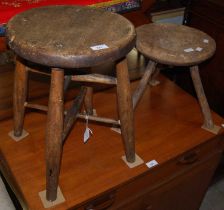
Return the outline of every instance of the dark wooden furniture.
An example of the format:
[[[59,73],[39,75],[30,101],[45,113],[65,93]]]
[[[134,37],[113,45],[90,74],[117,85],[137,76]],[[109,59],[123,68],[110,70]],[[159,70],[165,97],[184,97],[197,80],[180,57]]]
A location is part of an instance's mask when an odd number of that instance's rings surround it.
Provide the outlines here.
[[[137,42],[136,46],[139,51],[145,56],[151,60],[146,68],[145,76],[147,81],[155,71],[157,63],[162,64],[174,66],[186,66],[190,68],[190,72],[200,105],[202,113],[204,117],[203,128],[212,132],[218,133],[219,127],[215,126],[212,119],[210,112],[209,106],[204,92],[199,73],[198,65],[208,59],[214,54],[216,46],[215,41],[209,36],[201,31],[185,26],[166,23],[167,24],[159,24],[156,23],[152,24],[148,24],[141,26],[137,28]]]
[[[120,158],[123,154],[123,146],[120,140],[120,135],[105,127],[94,124],[89,125],[94,132],[93,138],[87,144],[83,144],[81,131],[86,127],[84,122],[78,121],[65,143],[59,183],[66,201],[52,209],[59,210],[70,209],[75,210],[100,209],[157,210],[198,210],[211,178],[218,163],[223,149],[223,128],[218,136],[200,129],[202,117],[196,100],[170,81],[163,77],[159,77],[160,85],[147,89],[135,113],[136,149],[139,156],[146,162],[156,160],[159,164],[152,168],[148,168],[143,164],[132,169],[128,168]],[[11,181],[14,191],[18,192],[17,196],[23,200],[30,210],[40,210],[44,209],[37,193],[45,188],[44,146],[46,114],[33,112],[26,115],[25,127],[31,134],[21,142],[14,142],[7,134],[13,123],[11,119],[0,123],[1,142],[0,165],[7,180]],[[114,90],[109,90],[95,94],[94,102],[98,108],[98,113],[112,116],[117,112],[114,105],[116,96]],[[212,113],[214,121],[218,124],[223,122],[222,118]],[[133,89],[138,85],[133,83]]]
[[[119,120],[105,120],[104,118],[94,117],[96,121],[113,123],[121,126],[121,131],[125,149],[126,158],[128,162],[135,162],[135,151],[133,121],[133,113],[127,62],[125,56],[135,46],[135,30],[133,25],[125,18],[117,14],[94,8],[75,6],[48,6],[34,9],[23,12],[11,19],[7,25],[7,35],[9,46],[18,55],[16,65],[14,85],[14,136],[19,138],[23,136],[23,125],[25,108],[28,107],[48,111],[46,134],[46,194],[47,200],[54,201],[57,196],[57,191],[58,181],[62,151],[62,145],[76,119],[78,114],[82,116],[79,111],[86,92],[86,87],[81,88],[80,93],[74,101],[70,109],[67,110],[64,117],[64,105],[63,96],[70,80],[108,84],[117,86],[117,98],[118,104]],[[26,62],[31,62],[51,67],[51,83],[48,107],[27,102],[26,97],[27,93],[28,71],[33,71]],[[91,67],[110,61],[117,61],[116,68],[116,78],[100,75],[102,74],[91,74]],[[66,68],[84,68],[85,75],[79,76],[74,69],[73,74],[76,76],[65,75],[64,70]],[[89,103],[84,103],[88,110]]]
[[[188,25],[199,29],[205,32],[215,39],[217,46],[215,55],[211,59],[204,63],[200,65],[200,73],[204,89],[209,103],[211,108],[222,116],[224,116],[224,85],[223,81],[224,75],[224,61],[223,57],[224,51],[224,42],[223,38],[224,34],[224,4],[222,0],[192,0],[186,16]],[[194,91],[192,83],[190,77],[189,72],[184,71],[180,72],[176,72],[173,78],[177,84],[190,93],[194,95]]]

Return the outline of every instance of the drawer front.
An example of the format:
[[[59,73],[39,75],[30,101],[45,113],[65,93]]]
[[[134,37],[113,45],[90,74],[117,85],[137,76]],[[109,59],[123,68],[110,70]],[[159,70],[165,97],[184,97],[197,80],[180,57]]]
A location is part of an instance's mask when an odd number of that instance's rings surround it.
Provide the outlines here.
[[[216,153],[220,150],[218,145],[219,139],[217,138],[204,144],[191,150],[164,164],[158,166],[152,169],[140,176],[131,182],[118,189],[116,195],[116,203],[121,203],[130,198],[136,199],[147,192],[159,187],[161,185],[163,185],[178,176],[185,173],[195,166],[207,159],[210,156]]]
[[[218,143],[220,138],[215,139],[197,147],[181,155],[176,158],[154,168],[150,169],[146,172],[137,177],[133,180],[121,186],[117,189],[113,191],[107,193],[85,204],[77,210],[106,210],[104,209],[113,210],[129,209],[132,210],[142,210],[143,200],[144,195],[152,191],[167,183],[168,183],[176,177],[181,175],[191,170],[195,166],[199,164],[218,151],[219,151]],[[151,208],[149,203],[148,207],[144,207],[144,209]]]
[[[110,208],[114,205],[115,201],[116,192],[114,191],[109,193],[108,193],[97,198],[86,204],[83,208],[85,210],[105,210]]]
[[[111,198],[109,198],[110,196],[107,197],[107,199],[104,200],[105,196],[100,197],[102,198],[98,198],[90,202],[79,209],[80,210],[117,210],[140,210],[142,209],[143,201],[143,197],[140,197],[136,199],[132,199],[132,200],[127,199],[126,202],[121,205],[119,205],[115,199]],[[101,202],[98,201],[102,200],[101,201]],[[113,194],[112,192],[111,195]]]
[[[201,204],[202,200],[211,180],[218,163],[221,157],[222,152],[218,152],[208,157],[206,160],[202,161],[190,170],[174,179],[160,187],[154,190],[147,193],[143,196],[143,202],[139,210],[148,210],[146,209],[155,210],[198,210]]]

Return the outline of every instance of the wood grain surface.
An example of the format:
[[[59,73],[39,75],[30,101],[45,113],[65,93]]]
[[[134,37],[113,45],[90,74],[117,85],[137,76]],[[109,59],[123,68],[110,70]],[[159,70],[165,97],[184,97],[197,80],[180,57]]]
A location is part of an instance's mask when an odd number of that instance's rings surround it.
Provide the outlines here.
[[[136,46],[139,51],[149,58],[159,63],[178,66],[185,66],[196,65],[206,60],[212,56],[215,52],[216,46],[214,39],[205,33],[197,29],[185,26],[168,23],[154,23],[140,26],[136,29],[137,33],[137,41]]]
[[[98,64],[116,60],[126,55],[135,45],[135,29],[133,25],[130,21],[118,14],[109,12],[104,10],[87,7],[73,6],[50,6],[46,7],[32,9],[18,15],[11,19],[7,25],[7,37],[10,48],[22,57],[30,61],[48,66],[66,68],[91,67]],[[90,47],[98,47],[100,45],[104,45],[108,47],[99,50],[95,50]]]
[[[83,144],[83,133],[85,129],[85,122],[79,120],[75,125],[66,142],[63,150],[61,174],[59,180],[59,184],[65,197],[66,202],[53,208],[57,210],[72,209],[76,206],[81,204],[106,192],[116,190],[116,188],[132,181],[146,173],[159,174],[152,179],[166,178],[166,173],[159,173],[161,167],[154,167],[154,169],[149,169],[143,164],[135,168],[131,169],[121,160],[121,156],[124,155],[122,140],[120,135],[110,130],[110,128],[99,124],[90,123],[89,126],[93,131],[93,135],[87,144]],[[203,143],[208,142],[216,136],[200,128],[202,117],[197,101],[164,77],[160,77],[161,84],[155,87],[147,89],[139,105],[136,110],[135,115],[136,153],[146,162],[156,160],[161,166],[178,156]],[[20,189],[30,209],[35,210],[39,210],[44,209],[38,196],[38,192],[44,190],[45,186],[45,176],[44,145],[46,118],[46,114],[34,112],[26,115],[25,122],[25,127],[30,134],[27,138],[19,142],[15,142],[8,137],[8,133],[12,128],[13,124],[11,120],[1,122],[0,127],[1,139],[0,143],[1,153]],[[112,117],[116,117],[116,95],[114,90],[110,90],[96,93],[93,101],[98,113],[105,116]],[[220,125],[224,120],[212,112],[215,123]],[[207,154],[212,151],[215,145],[211,144],[206,147]],[[123,191],[118,195],[121,197],[127,197]],[[138,84],[134,83],[132,89]],[[137,186],[145,185],[142,179],[142,184]],[[129,194],[132,192],[130,187]],[[181,166],[176,165],[177,168]]]

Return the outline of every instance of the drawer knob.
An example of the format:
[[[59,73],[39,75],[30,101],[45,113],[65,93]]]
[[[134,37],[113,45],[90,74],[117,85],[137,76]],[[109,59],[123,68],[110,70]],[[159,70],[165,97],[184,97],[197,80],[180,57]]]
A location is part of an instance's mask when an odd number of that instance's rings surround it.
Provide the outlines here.
[[[194,152],[191,152],[185,155],[178,160],[178,163],[183,164],[191,164],[195,163],[198,159],[198,155],[197,152],[193,151]]]
[[[85,210],[105,210],[107,209],[114,203],[115,199],[115,194],[111,194],[106,196],[105,196],[98,199],[97,199],[90,204],[88,204],[85,208]]]

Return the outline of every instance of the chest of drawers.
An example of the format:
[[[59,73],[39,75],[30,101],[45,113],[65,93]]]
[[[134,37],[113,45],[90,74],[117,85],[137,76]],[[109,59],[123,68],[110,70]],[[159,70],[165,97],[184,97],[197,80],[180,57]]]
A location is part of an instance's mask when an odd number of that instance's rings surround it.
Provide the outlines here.
[[[144,160],[144,164],[131,169],[122,161],[123,149],[120,135],[104,125],[88,124],[93,131],[93,135],[87,144],[83,144],[82,138],[86,123],[79,120],[70,134],[64,146],[59,184],[66,201],[50,209],[61,210],[101,210],[105,209],[112,210],[194,210],[198,209],[222,154],[223,130],[217,136],[200,128],[202,118],[197,101],[170,81],[161,76],[161,84],[146,91],[135,113],[136,152]],[[45,114],[39,113],[30,113],[25,120],[25,126],[30,134],[27,138],[20,142],[14,142],[7,136],[13,124],[11,120],[1,122],[0,128],[1,136],[0,146],[1,150],[0,162],[1,170],[22,202],[28,209],[35,210],[44,209],[37,192],[44,190],[45,183],[44,152],[44,130],[46,118]],[[109,117],[116,116],[114,91],[108,90],[96,94],[94,98],[94,104],[98,113]],[[149,169],[145,163],[156,159],[159,164]],[[224,119],[213,113],[215,123],[220,125]],[[133,88],[137,83],[132,83]],[[108,102],[104,104],[104,100]]]

